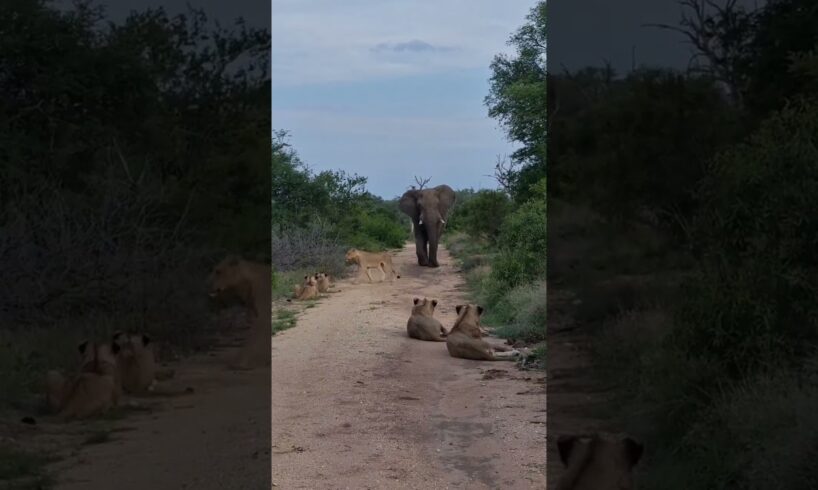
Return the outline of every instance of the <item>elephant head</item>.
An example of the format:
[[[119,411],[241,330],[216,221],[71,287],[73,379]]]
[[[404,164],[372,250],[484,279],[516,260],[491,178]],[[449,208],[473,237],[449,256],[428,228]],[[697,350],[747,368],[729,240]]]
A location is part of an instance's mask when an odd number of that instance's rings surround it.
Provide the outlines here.
[[[419,190],[411,190],[404,193],[399,202],[399,207],[401,211],[409,216],[412,220],[416,244],[416,250],[419,266],[438,267],[437,254],[438,244],[446,223],[446,217],[456,198],[454,191],[448,185],[440,185],[434,188]]]

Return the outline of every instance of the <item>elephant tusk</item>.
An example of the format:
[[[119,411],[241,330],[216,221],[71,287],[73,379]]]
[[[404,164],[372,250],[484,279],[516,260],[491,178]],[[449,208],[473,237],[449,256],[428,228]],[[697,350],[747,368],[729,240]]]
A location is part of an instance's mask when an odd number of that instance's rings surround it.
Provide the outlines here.
[[[445,220],[441,218],[441,220],[440,220],[442,224],[446,224],[446,221]]]
[[[421,220],[419,220],[419,225],[422,225],[423,223],[423,221]]]

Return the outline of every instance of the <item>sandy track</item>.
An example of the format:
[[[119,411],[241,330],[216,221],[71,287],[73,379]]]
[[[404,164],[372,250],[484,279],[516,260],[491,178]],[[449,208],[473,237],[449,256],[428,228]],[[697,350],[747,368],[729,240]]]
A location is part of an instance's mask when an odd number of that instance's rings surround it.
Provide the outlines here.
[[[441,300],[435,314],[448,329],[456,318],[455,305],[467,302],[462,281],[445,249],[439,251],[442,267],[435,269],[417,267],[413,245],[408,245],[393,259],[403,278],[390,283],[352,285],[348,280],[338,284],[339,293],[331,294],[299,317],[296,327],[272,338],[272,480],[277,489],[443,489],[448,488],[481,489],[495,488],[514,489],[545,488],[545,374],[519,371],[509,362],[483,362],[451,359],[443,343],[424,342],[406,338],[405,327],[413,296],[424,296]]]
[[[269,466],[265,465],[269,452],[267,431],[270,409],[268,395],[270,376],[269,371],[262,369],[240,372],[227,370],[225,366],[236,349],[223,350],[190,358],[175,368],[178,382],[196,389],[193,395],[139,401],[157,406],[152,413],[130,415],[120,422],[110,442],[83,447],[77,456],[61,461],[57,466],[57,490],[143,490],[212,489],[241,490],[265,488],[269,479]]]

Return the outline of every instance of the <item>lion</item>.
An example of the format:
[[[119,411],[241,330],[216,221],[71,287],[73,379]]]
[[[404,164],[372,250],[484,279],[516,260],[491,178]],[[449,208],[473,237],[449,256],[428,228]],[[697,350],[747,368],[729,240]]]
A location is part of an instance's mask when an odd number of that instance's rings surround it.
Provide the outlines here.
[[[154,390],[156,383],[157,368],[151,338],[145,334],[129,334],[118,332],[112,336],[112,345],[118,345],[118,352],[116,356],[116,361],[123,390],[127,393],[134,394],[140,394]]]
[[[485,331],[480,324],[480,317],[485,309],[481,306],[472,304],[466,305],[457,305],[456,310],[458,317],[454,325],[446,337],[447,350],[452,357],[475,360],[495,361],[504,360],[513,360],[520,355],[520,351],[502,346],[494,346],[482,339]]]
[[[237,256],[229,256],[215,266],[208,279],[210,290],[209,295],[214,298],[222,296],[236,295],[255,317],[260,316],[269,317],[271,294],[271,287],[272,277],[270,265],[245,260]]]
[[[116,353],[119,347],[109,344],[84,341],[77,346],[82,358],[79,374],[71,380],[66,380],[60,372],[52,370],[47,373],[46,381],[47,401],[52,410],[56,412],[61,419],[66,420],[77,418],[85,418],[105,413],[118,403],[121,392],[116,365]]]
[[[309,281],[308,280],[310,276],[306,275],[305,274],[303,282],[300,284],[295,285],[293,289],[293,298],[296,298],[301,295],[302,292],[307,285]]]
[[[562,435],[557,440],[557,449],[565,470],[556,487],[557,490],[630,490],[635,488],[633,480],[633,469],[640,460],[644,450],[644,446],[628,436],[615,438],[598,434],[589,435]]]
[[[363,251],[353,248],[348,251],[345,257],[348,264],[356,263],[359,267],[358,275],[354,282],[356,282],[366,276],[370,283],[374,281],[369,269],[379,269],[382,274],[382,281],[389,278],[390,282],[396,278],[400,279],[400,275],[396,273],[393,266],[391,256],[388,252],[376,253]]]
[[[434,310],[438,303],[437,300],[414,298],[413,301],[414,305],[410,316],[407,322],[407,329],[408,337],[420,340],[429,341],[446,342],[447,331],[437,319],[433,318]]]
[[[316,277],[315,275],[306,275],[304,284],[299,288],[297,286],[296,294],[293,299],[302,301],[316,298],[318,295],[318,289]]]
[[[269,365],[271,360],[270,353],[271,321],[271,266],[246,260],[236,256],[229,256],[215,266],[208,279],[210,290],[210,296],[216,298],[226,295],[237,295],[250,312],[252,321],[250,334],[245,343],[238,353],[236,359],[231,363],[231,367],[237,369],[250,369],[262,365]]]
[[[165,381],[173,377],[173,370],[162,370],[158,368],[155,356],[153,340],[146,334],[129,334],[118,332],[113,335],[111,344],[119,347],[116,357],[119,379],[124,392],[133,395],[152,395],[169,396],[193,393],[193,389],[188,387],[171,386]]]
[[[324,272],[319,272],[321,273],[316,274],[317,286],[319,293],[325,293],[329,292],[329,288],[331,287],[331,282],[328,274]]]

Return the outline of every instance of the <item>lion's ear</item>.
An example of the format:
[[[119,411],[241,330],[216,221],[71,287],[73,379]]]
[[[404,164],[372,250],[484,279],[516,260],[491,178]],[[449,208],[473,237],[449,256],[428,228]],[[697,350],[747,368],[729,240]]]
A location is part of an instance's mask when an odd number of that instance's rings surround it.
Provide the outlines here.
[[[239,256],[235,255],[229,255],[227,259],[227,263],[230,265],[238,265],[239,261],[241,260]]]
[[[415,297],[413,300],[413,304],[417,305],[420,300],[419,298]]]
[[[89,340],[85,340],[80,343],[79,343],[77,347],[80,354],[84,354],[89,344]]]
[[[147,334],[143,334],[142,336],[142,340],[143,346],[146,346],[151,343],[152,339]]]
[[[459,314],[460,314],[461,310],[463,309],[464,305],[456,305],[456,313]]]
[[[432,306],[435,307],[437,306],[438,302],[438,300],[434,299],[432,301]]]
[[[622,442],[624,447],[625,453],[631,466],[635,466],[641,458],[644,450],[644,446],[636,441],[630,437],[626,437]]]
[[[567,467],[571,453],[575,445],[578,440],[578,436],[568,435],[561,435],[557,440],[557,446],[560,459],[563,465]]]
[[[111,340],[112,340],[112,343],[118,343],[120,338],[120,337],[124,335],[124,332],[120,331],[116,331],[118,332],[113,333]]]
[[[484,311],[484,308],[482,306],[478,305],[477,304],[477,308],[478,316],[482,315]]]
[[[115,355],[119,353],[121,349],[121,346],[117,343],[112,343],[111,346],[111,353]]]

